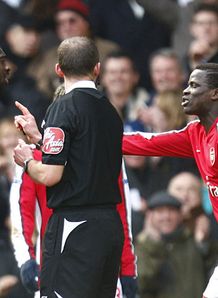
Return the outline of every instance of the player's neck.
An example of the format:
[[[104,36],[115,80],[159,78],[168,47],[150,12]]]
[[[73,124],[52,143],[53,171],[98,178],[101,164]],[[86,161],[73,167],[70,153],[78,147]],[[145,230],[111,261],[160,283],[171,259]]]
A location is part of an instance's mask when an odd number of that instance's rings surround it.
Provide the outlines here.
[[[207,134],[208,133],[211,127],[212,127],[218,116],[218,113],[217,115],[212,113],[210,113],[206,116],[208,117],[199,117],[201,123],[204,127]]]

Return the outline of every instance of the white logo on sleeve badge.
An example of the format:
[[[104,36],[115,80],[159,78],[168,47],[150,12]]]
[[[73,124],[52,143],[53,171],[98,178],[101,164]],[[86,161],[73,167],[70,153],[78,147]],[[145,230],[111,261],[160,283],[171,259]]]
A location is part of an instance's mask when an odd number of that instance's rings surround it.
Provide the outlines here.
[[[42,151],[46,154],[58,154],[63,150],[64,144],[65,135],[63,130],[61,128],[55,127],[49,127],[44,131],[43,146]]]

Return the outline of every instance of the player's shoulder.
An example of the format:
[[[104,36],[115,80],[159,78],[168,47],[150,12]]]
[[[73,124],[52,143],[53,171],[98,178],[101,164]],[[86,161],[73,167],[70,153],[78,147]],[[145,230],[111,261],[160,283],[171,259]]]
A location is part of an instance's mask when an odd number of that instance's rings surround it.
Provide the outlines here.
[[[186,126],[182,129],[181,128],[181,132],[183,130],[190,130],[188,131],[196,130],[196,129],[201,127],[201,124],[199,119],[194,119],[196,120],[189,121]]]

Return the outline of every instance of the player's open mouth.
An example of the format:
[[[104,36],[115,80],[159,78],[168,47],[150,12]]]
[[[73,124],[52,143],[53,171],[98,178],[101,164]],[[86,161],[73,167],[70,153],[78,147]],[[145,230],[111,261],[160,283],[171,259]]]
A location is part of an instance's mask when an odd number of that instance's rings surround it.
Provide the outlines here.
[[[189,101],[188,99],[183,97],[183,99],[181,105],[184,107],[188,105]]]

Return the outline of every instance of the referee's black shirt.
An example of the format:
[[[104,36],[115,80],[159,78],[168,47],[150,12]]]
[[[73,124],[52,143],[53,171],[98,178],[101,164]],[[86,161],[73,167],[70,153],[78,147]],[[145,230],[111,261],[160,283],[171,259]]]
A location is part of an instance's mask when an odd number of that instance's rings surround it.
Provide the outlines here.
[[[121,201],[118,183],[118,178],[121,169],[122,151],[122,142],[123,128],[122,121],[116,111],[107,98],[94,88],[76,88],[59,99],[52,104],[47,112],[45,119],[43,145],[43,163],[54,165],[65,165],[63,176],[59,183],[51,187],[47,187],[47,195],[48,207],[56,209],[64,207],[89,206],[107,205],[119,203]]]

